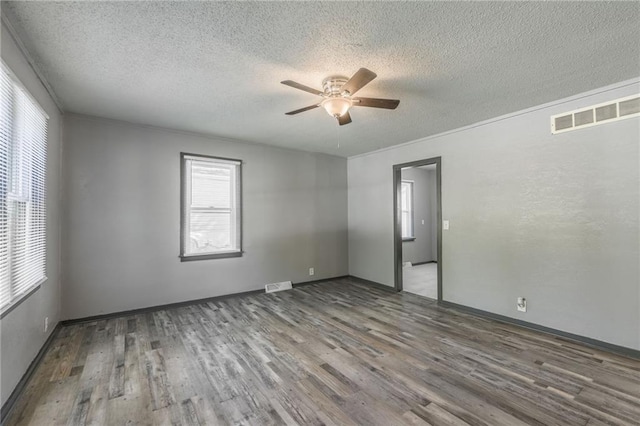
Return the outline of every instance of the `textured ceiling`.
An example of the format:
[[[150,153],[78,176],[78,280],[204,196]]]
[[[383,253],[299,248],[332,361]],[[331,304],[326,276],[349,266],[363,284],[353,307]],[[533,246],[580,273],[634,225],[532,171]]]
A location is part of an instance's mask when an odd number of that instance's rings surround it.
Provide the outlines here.
[[[3,2],[19,35],[67,111],[342,156],[348,156],[420,138],[627,79],[640,76],[640,2],[430,2],[426,3],[294,2],[214,2]],[[396,111],[357,108],[352,112],[353,124],[341,127],[320,108],[292,117],[283,113],[315,103],[315,96],[279,84],[287,78],[319,89],[322,78],[332,74],[351,75],[361,66],[375,71],[379,77],[359,92],[358,96],[399,98],[402,102]]]

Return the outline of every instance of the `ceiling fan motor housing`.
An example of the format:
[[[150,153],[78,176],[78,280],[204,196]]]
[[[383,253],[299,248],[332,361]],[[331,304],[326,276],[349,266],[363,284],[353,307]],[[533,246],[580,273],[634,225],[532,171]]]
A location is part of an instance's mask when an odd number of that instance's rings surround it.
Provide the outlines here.
[[[349,78],[342,76],[331,76],[324,79],[322,83],[323,88],[325,95],[330,96],[342,96],[342,88]]]
[[[348,80],[348,77],[338,76],[330,76],[332,77],[325,78],[322,83],[325,98],[321,103],[322,106],[330,116],[337,118],[342,116],[348,112],[352,105],[352,101],[349,93],[343,93],[342,88]]]

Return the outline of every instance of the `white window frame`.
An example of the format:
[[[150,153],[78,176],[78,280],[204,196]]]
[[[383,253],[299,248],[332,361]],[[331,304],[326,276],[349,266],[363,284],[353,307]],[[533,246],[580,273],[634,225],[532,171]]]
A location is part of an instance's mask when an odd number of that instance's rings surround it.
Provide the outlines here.
[[[404,241],[410,241],[415,240],[414,221],[414,180],[401,180],[400,203],[401,227],[401,236]],[[407,232],[405,232],[404,220],[406,214],[408,221],[406,228]],[[406,202],[402,199],[405,195],[407,198]],[[403,208],[403,206],[407,206],[407,208]]]
[[[4,228],[0,243],[1,252],[6,254],[0,258],[0,286],[7,289],[0,303],[0,319],[5,316],[42,286],[47,279],[47,171],[48,127],[49,117],[44,110],[5,63],[1,60],[2,73],[6,74],[11,85],[6,93],[0,93],[11,109],[9,121],[3,125],[11,128],[0,129],[6,135],[10,135],[2,142],[8,145],[0,148],[6,151],[7,164],[0,167],[1,179],[6,187],[0,189],[0,218],[3,222],[0,227]],[[21,123],[33,123],[33,121],[25,121],[27,117],[35,118],[34,111],[44,123],[44,136],[42,140],[31,141],[27,150],[22,146],[24,139],[18,140],[16,134],[33,134],[33,127],[24,128],[18,133],[16,127]],[[23,234],[26,246],[21,260],[15,259],[13,233]],[[18,117],[16,106],[21,99],[27,103],[33,114],[26,117]],[[22,208],[27,211],[23,227],[11,213],[16,211],[18,202],[23,204]],[[20,269],[29,264],[28,269],[23,269],[15,276],[16,260],[21,264]],[[38,263],[33,266],[34,261]]]
[[[181,261],[187,261],[239,257],[243,255],[242,242],[242,160],[186,153],[181,153],[181,211],[180,256]],[[191,202],[191,161],[205,162],[217,164],[233,165],[235,171],[232,175],[230,192],[231,200],[231,208],[203,207],[192,207]],[[235,247],[230,250],[214,250],[207,252],[189,253],[191,233],[190,219],[192,210],[203,210],[219,212],[228,212],[230,216],[231,238],[235,243]]]

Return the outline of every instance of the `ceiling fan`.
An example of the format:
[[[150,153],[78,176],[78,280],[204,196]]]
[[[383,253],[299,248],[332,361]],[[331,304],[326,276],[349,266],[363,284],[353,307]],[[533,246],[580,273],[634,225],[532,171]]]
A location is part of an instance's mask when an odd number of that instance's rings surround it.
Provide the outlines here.
[[[399,104],[400,100],[356,97],[353,96],[355,93],[377,77],[376,73],[364,68],[360,68],[350,79],[342,76],[331,76],[322,81],[323,92],[290,80],[281,81],[282,84],[320,96],[324,99],[316,104],[286,113],[286,115],[293,115],[313,109],[322,106],[328,114],[338,120],[339,125],[344,125],[352,122],[349,112],[350,108],[355,106],[380,108],[387,109],[395,109]]]

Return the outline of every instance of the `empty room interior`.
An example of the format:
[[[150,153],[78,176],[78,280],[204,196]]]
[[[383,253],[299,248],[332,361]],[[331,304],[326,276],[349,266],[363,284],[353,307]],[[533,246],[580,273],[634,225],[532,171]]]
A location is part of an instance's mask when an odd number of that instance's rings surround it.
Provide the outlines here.
[[[1,424],[8,425],[640,425],[640,2],[329,2],[1,1],[0,143],[0,372]]]

